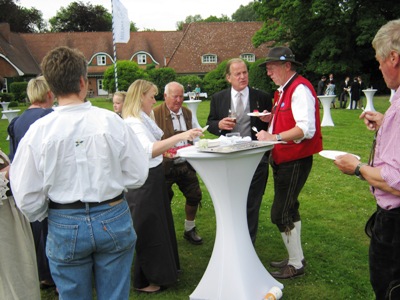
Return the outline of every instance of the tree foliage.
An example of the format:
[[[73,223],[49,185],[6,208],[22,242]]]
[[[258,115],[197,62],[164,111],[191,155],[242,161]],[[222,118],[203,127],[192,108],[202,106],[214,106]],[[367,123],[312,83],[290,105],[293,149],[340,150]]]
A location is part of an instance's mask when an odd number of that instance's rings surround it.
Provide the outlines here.
[[[175,81],[177,76],[175,70],[171,68],[168,67],[164,68],[153,68],[148,71],[149,79],[151,81],[158,86],[158,94],[156,97],[157,100],[163,99],[164,89],[166,84],[172,81]]]
[[[112,31],[112,16],[102,5],[93,5],[89,3],[85,5],[82,1],[70,3],[67,8],[61,7],[61,8],[54,17],[49,20],[52,32],[73,32],[71,31],[80,32],[103,31]]]
[[[254,3],[254,8],[264,22],[263,26],[253,37],[254,46],[273,41],[277,45],[288,45],[296,55],[296,59],[304,63],[303,73],[313,74],[316,78],[323,74],[333,73],[341,77],[362,74],[365,78],[369,76],[371,81],[381,78],[371,44],[372,39],[379,28],[389,20],[398,18],[400,14],[400,7],[393,4],[392,0],[308,0],[304,1],[298,0],[261,0]]]
[[[24,33],[28,33],[41,32],[45,30],[46,24],[43,19],[41,12],[34,8],[30,8],[30,9],[19,6],[12,0],[0,0],[0,23],[10,23],[10,30],[14,32]]]
[[[195,22],[228,22],[232,20],[227,16],[222,14],[221,17],[211,16],[210,16],[205,19],[202,18],[201,15],[197,14],[198,15],[191,16],[191,15],[186,17],[185,20],[186,21],[178,21],[176,24],[177,29],[178,31],[183,29],[183,25],[185,24],[189,24]]]
[[[138,65],[136,62],[123,60],[121,61],[117,61],[118,85],[118,91],[127,91],[131,83],[138,79],[143,79],[147,80],[149,77],[147,73],[142,69]],[[107,68],[104,74],[104,79],[103,81],[104,89],[108,91],[113,93],[116,91],[115,82],[115,70],[114,66],[110,66],[112,67]]]
[[[232,21],[238,22],[253,21],[259,21],[259,18],[258,14],[254,9],[254,2],[249,2],[246,6],[240,5],[240,6],[232,15]]]

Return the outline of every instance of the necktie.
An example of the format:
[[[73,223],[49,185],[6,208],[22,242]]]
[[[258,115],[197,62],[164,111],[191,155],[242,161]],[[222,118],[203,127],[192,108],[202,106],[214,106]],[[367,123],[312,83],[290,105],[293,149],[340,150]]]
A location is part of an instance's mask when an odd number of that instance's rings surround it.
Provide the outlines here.
[[[237,97],[236,104],[236,113],[238,118],[242,116],[244,112],[244,108],[243,103],[241,97],[241,93],[239,92],[236,97]]]

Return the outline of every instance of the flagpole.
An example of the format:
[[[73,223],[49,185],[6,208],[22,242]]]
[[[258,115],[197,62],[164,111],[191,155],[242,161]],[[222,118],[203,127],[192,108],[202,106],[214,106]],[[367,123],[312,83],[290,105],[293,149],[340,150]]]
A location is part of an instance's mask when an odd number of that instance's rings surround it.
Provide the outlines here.
[[[112,17],[112,28],[113,44],[114,62],[114,68],[115,86],[116,92],[118,92],[118,80],[117,63],[117,58],[116,45],[115,38],[114,17]],[[114,16],[114,12],[113,1],[111,0],[112,10],[112,16]]]

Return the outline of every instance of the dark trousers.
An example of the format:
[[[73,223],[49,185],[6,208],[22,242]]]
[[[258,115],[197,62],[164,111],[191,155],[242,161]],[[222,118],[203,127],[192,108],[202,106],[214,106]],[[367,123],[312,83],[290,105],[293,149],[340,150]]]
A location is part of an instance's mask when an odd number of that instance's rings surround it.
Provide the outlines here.
[[[198,207],[202,198],[202,193],[200,187],[198,178],[196,173],[192,166],[188,162],[184,162],[179,164],[164,164],[165,178],[168,192],[169,200],[172,201],[174,194],[172,187],[175,182],[186,199],[186,205]]]
[[[275,191],[273,204],[271,210],[271,217],[272,223],[276,225],[281,232],[285,232],[294,229],[294,222],[301,221],[299,210],[300,203],[299,202],[298,197],[307,180],[313,164],[313,156],[309,156],[301,159],[283,163],[276,165],[271,158],[271,165],[273,170],[274,182],[274,191]]]
[[[269,158],[269,152],[266,152],[263,156],[253,176],[249,189],[247,201],[247,219],[250,236],[254,245],[258,229],[259,217],[259,213],[260,209],[268,178],[269,170],[268,160]]]
[[[378,206],[375,221],[372,230],[372,234],[369,252],[370,280],[376,296],[376,300],[393,299],[400,299],[394,296],[395,292],[399,297],[400,271],[400,208],[389,210],[385,210],[379,207]]]

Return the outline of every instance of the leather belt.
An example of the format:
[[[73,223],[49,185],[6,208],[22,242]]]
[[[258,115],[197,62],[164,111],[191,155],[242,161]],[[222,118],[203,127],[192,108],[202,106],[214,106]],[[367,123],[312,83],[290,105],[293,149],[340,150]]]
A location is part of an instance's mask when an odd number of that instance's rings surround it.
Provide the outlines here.
[[[121,194],[111,199],[101,202],[83,202],[79,200],[74,202],[70,203],[63,204],[54,202],[50,199],[49,208],[54,209],[79,209],[86,208],[86,204],[90,205],[88,206],[90,207],[94,207],[107,204],[111,204],[118,201],[123,199],[123,193],[121,193]]]

